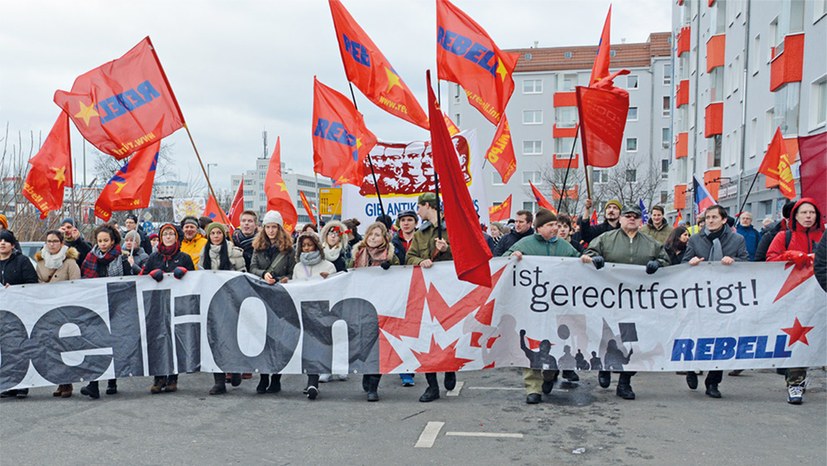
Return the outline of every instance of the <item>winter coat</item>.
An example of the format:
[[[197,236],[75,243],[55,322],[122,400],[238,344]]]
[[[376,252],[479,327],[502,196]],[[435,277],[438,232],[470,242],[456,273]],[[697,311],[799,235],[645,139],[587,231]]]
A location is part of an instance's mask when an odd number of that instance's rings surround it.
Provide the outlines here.
[[[516,251],[520,251],[523,255],[542,256],[580,257],[578,253],[568,241],[554,237],[547,241],[542,235],[536,233],[528,237],[525,237],[510,247],[503,255],[509,255]]]
[[[418,265],[425,260],[432,260],[432,262],[453,260],[449,237],[443,220],[440,230],[443,232],[442,237],[449,243],[446,251],[437,253],[434,257],[432,254],[435,250],[435,240],[438,236],[436,226],[426,221],[419,228],[415,233],[411,244],[406,255],[406,265]]]
[[[233,271],[245,272],[247,271],[242,249],[234,246],[231,243],[227,242],[227,246],[228,257]],[[203,266],[205,265],[205,254],[210,254],[210,270],[220,270],[220,250],[221,246],[213,246],[212,244],[208,244],[202,252],[199,259],[199,263]]]
[[[38,276],[29,258],[18,251],[13,249],[9,258],[5,260],[0,260],[0,285],[4,286],[8,285],[33,284],[38,283]]]
[[[139,275],[141,271],[149,256],[142,247],[137,247],[132,252],[132,256],[134,263],[132,266],[133,275]],[[129,256],[128,251],[124,250],[124,256],[128,258]]]
[[[745,227],[738,223],[736,226],[736,233],[744,237],[749,260],[754,262],[757,248],[761,238],[761,234],[753,226]]]
[[[333,220],[325,224],[319,235],[323,249],[323,254],[325,259],[333,263],[337,272],[347,270],[347,264],[352,257],[351,252],[352,246],[358,243],[350,244],[353,235],[347,233],[348,229],[342,222]],[[327,243],[327,237],[329,232],[337,227],[340,233],[340,242],[337,248],[333,249]]]
[[[177,252],[168,260],[166,260],[163,254],[157,251],[151,254],[144,265],[140,275],[146,275],[155,270],[158,269],[166,273],[172,272],[178,267],[183,267],[190,271],[195,270],[195,266],[190,255],[181,251]]]
[[[590,218],[585,217],[579,221],[580,231],[579,231],[581,239],[584,243],[589,243],[594,239],[606,232],[612,231],[620,228],[620,224],[618,220],[617,226],[613,227],[606,221],[603,222],[597,225],[592,226],[590,222]]]
[[[662,245],[650,237],[639,232],[632,239],[623,230],[618,228],[602,234],[590,242],[585,254],[591,256],[602,256],[606,262],[639,265],[645,265],[651,260],[657,260],[661,266],[670,266],[670,260]]]
[[[664,219],[663,219],[659,228],[655,227],[651,219],[641,228],[640,232],[646,234],[660,243],[664,244],[673,230],[673,227]]]
[[[310,266],[305,266],[304,264],[300,263],[295,264],[293,271],[292,279],[295,280],[304,281],[316,279],[321,279],[321,273],[326,272],[328,275],[336,273],[335,266],[330,262],[323,259],[317,264]]]
[[[252,244],[257,232],[254,232],[253,235],[249,236],[244,235],[240,229],[236,229],[232,235],[232,241],[235,246],[241,248],[243,251],[243,255],[245,262],[245,266],[249,272],[251,269],[251,263],[254,249]]]
[[[182,239],[180,250],[189,255],[195,268],[193,270],[197,269],[199,264],[201,251],[203,250],[208,241],[201,233],[197,233],[192,240]]]
[[[80,235],[76,240],[72,241],[65,241],[64,243],[68,248],[73,248],[77,251],[78,255],[76,261],[79,268],[85,259],[87,254],[92,250],[92,245],[88,242]]]
[[[268,249],[254,251],[251,262],[250,273],[262,278],[266,273],[270,273],[277,281],[285,277],[291,277],[296,264],[295,255],[292,248],[280,253],[277,248],[272,247]]]
[[[827,291],[827,234],[823,234],[821,239],[816,249],[814,261],[814,274],[818,282],[823,290]]]
[[[405,264],[405,261],[407,253],[407,249],[404,241],[401,235],[401,231],[397,231],[393,236],[391,242],[394,248],[394,252],[399,261],[400,264]],[[412,244],[413,238],[412,238],[408,245]]]
[[[80,269],[76,261],[79,254],[77,250],[73,248],[67,248],[63,261],[60,267],[56,269],[48,268],[40,250],[35,255],[35,259],[37,263],[36,270],[38,277],[40,283],[53,283],[63,281],[76,280],[81,278]]]
[[[758,243],[754,257],[754,261],[759,262],[763,262],[767,261],[767,252],[772,241],[779,231],[786,231],[787,221],[783,219],[770,225],[762,230],[762,236]]]
[[[780,257],[787,251],[798,251],[810,254],[814,252],[815,246],[821,239],[823,232],[821,213],[816,209],[816,220],[814,225],[810,228],[806,229],[799,224],[795,219],[796,214],[802,204],[807,203],[815,206],[816,202],[811,198],[803,198],[796,203],[791,212],[788,224],[791,231],[789,246],[786,245],[786,231],[780,231],[776,234],[771,243],[767,253],[767,261],[782,261],[786,259]]]
[[[731,230],[725,223],[722,227],[723,231],[719,238],[721,245],[722,253],[722,257],[730,257],[736,261],[748,261],[748,256],[744,238]],[[692,258],[697,257],[709,260],[713,246],[713,242],[707,235],[706,230],[700,231],[700,233],[690,236],[685,252],[682,259],[682,263],[688,263]]]
[[[494,256],[502,256],[515,244],[523,238],[530,237],[535,233],[533,228],[530,228],[522,233],[518,233],[515,229],[500,238],[493,253]]]

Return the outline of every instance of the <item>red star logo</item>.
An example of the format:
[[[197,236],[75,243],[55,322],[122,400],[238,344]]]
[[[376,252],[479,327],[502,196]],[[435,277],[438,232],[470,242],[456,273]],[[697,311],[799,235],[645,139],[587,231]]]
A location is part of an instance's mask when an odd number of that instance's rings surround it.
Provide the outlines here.
[[[441,348],[435,341],[432,335],[429,352],[425,353],[413,352],[420,364],[417,372],[453,372],[458,371],[467,363],[474,360],[456,357],[456,346],[459,340],[456,340],[445,348]]]
[[[797,264],[791,262],[786,264],[785,269],[793,268],[778,293],[773,302],[777,301],[814,275],[814,270],[812,260],[805,263]]]
[[[799,341],[809,346],[806,334],[814,328],[813,326],[802,326],[798,318],[796,316],[793,326],[789,328],[782,328],[781,330],[786,333],[790,336],[790,340],[787,346],[790,346],[795,343]]]

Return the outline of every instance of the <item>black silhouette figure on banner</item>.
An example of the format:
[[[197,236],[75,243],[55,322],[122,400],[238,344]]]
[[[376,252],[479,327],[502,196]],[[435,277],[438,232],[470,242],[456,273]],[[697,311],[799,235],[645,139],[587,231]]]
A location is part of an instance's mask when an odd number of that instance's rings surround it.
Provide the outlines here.
[[[623,371],[623,364],[628,364],[633,353],[633,349],[629,350],[628,354],[624,356],[623,351],[619,349],[616,340],[613,339],[608,341],[606,352],[604,356],[605,364],[605,370],[618,371]]]
[[[589,362],[591,371],[592,370],[603,370],[603,367],[602,362],[600,357],[598,357],[596,351],[592,351],[591,353],[591,357]]]
[[[550,353],[551,349],[551,342],[547,339],[541,340],[538,351],[531,350],[526,344],[526,329],[520,329],[520,342],[521,348],[530,362],[530,368],[534,369],[549,370],[557,370],[558,368],[556,358]]]
[[[568,345],[564,345],[564,353],[559,359],[558,364],[560,369],[567,370],[572,370],[576,368],[576,362],[575,358],[571,353],[571,347]]]
[[[589,370],[589,364],[585,359],[585,358],[580,349],[578,349],[576,354],[575,356],[576,366],[577,370]]]

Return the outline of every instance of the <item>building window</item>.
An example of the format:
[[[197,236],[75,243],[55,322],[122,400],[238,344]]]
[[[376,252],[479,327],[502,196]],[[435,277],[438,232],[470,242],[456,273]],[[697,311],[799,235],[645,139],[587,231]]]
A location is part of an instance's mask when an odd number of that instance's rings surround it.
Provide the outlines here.
[[[661,191],[660,194],[660,204],[663,205],[667,204],[668,202],[669,191]]]
[[[541,94],[543,91],[543,81],[539,79],[527,79],[523,81],[523,94]]]
[[[574,91],[577,84],[577,74],[562,74],[558,80],[558,91],[563,92]]]
[[[661,159],[661,175],[662,179],[668,179],[669,165],[670,160],[668,159]]]
[[[780,127],[783,135],[797,135],[798,130],[799,106],[799,98],[801,83],[797,82],[792,82],[783,85],[773,93],[775,110],[773,127]]]
[[[523,176],[522,185],[528,185],[530,180],[534,185],[538,185],[542,184],[542,173],[539,171],[529,171],[523,172]]]
[[[722,138],[721,135],[714,135],[708,139],[708,167],[721,167]]]
[[[564,52],[564,58],[567,59],[571,59],[573,57],[573,53],[571,51],[568,51]]]
[[[827,122],[827,76],[823,76],[811,85],[811,96],[810,100],[811,108],[811,129],[825,125]]]
[[[752,136],[750,142],[749,157],[752,158],[757,155],[757,149],[760,145],[760,132],[758,126],[758,118],[756,117],[752,119],[750,126],[750,132]]]
[[[672,81],[672,65],[670,64],[665,64],[663,69],[664,73],[663,80],[663,86],[667,86],[671,85]]]
[[[627,89],[638,89],[638,76],[636,75],[628,75],[627,78]]]
[[[634,183],[637,181],[636,178],[636,169],[627,169],[625,172],[625,181],[630,183]]]
[[[664,149],[668,149],[671,145],[671,128],[667,127],[663,127],[665,128],[662,128],[662,146]]]
[[[671,96],[663,96],[662,103],[662,115],[665,117],[669,117],[671,114]]]
[[[577,111],[576,107],[559,107],[555,109],[555,125],[559,128],[572,128],[576,126],[577,122]]]
[[[754,37],[752,48],[750,51],[751,57],[750,56],[751,67],[751,71],[753,75],[757,74],[760,69],[761,47],[761,38],[760,33]]]
[[[525,210],[531,212],[535,212],[537,209],[537,203],[535,202],[523,202],[522,207],[523,205],[522,210]]]
[[[523,155],[542,155],[542,140],[529,140],[527,141],[523,141]]]
[[[455,102],[459,103],[460,101],[461,90],[461,86],[457,84],[455,87],[455,94],[454,96]]]
[[[593,169],[592,176],[593,174],[593,184],[603,184],[608,183],[609,179],[609,171],[605,169]]]
[[[627,138],[626,141],[626,151],[629,152],[636,152],[637,150],[637,138]]]
[[[627,115],[627,121],[637,121],[638,119],[638,107],[629,107],[629,109]]]
[[[555,154],[563,154],[567,156],[571,153],[572,147],[574,143],[574,138],[555,138]]]
[[[610,57],[616,57],[617,53],[617,51],[615,50],[610,50]]]
[[[456,113],[455,115],[454,124],[459,128],[461,124],[461,115],[460,113]]]
[[[501,177],[498,172],[497,173],[496,171],[492,173],[492,185],[504,185],[504,184]]]
[[[531,125],[534,124],[543,124],[543,119],[542,110],[523,110],[523,124]]]
[[[815,23],[827,14],[827,0],[815,0],[813,3],[813,22]]]

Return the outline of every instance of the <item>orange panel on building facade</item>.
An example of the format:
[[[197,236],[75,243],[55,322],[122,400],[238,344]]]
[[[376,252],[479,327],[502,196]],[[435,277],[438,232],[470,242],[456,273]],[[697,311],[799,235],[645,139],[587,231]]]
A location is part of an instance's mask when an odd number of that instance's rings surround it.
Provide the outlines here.
[[[577,126],[567,127],[559,127],[555,124],[553,128],[553,138],[574,138],[577,133]]]
[[[572,199],[578,199],[578,188],[579,187],[575,186],[570,189],[565,189],[567,198]],[[561,191],[557,188],[553,188],[552,192],[552,196],[554,200],[559,200],[561,197]]]
[[[770,70],[770,90],[775,91],[784,84],[794,82],[800,82],[802,78],[804,43],[804,33],[785,35],[783,51],[773,58]]]
[[[575,92],[556,92],[553,96],[553,107],[569,107],[576,106],[576,97]]]
[[[678,159],[683,158],[688,156],[688,132],[682,132],[677,134],[675,145],[675,158]]]
[[[555,154],[552,158],[552,169],[565,169],[569,167],[569,154]],[[570,165],[571,169],[579,168],[579,154],[574,154],[574,158],[571,159],[571,163]]]
[[[706,71],[708,72],[717,67],[725,65],[725,52],[726,34],[718,34],[710,37],[706,44]]]
[[[704,135],[708,138],[714,135],[718,135],[722,134],[723,120],[723,102],[714,102],[706,106],[705,113],[705,122]]]
[[[677,184],[674,188],[674,200],[673,204],[675,209],[678,210],[684,209],[686,206],[686,196],[687,184]]]
[[[690,26],[683,26],[677,35],[676,39],[677,47],[676,51],[678,58],[684,53],[690,51],[691,45],[691,30]]]
[[[687,79],[679,82],[676,91],[676,107],[680,107],[689,103],[689,80]]]
[[[712,197],[717,200],[719,196],[720,180],[721,169],[709,169],[704,172],[704,184],[706,188],[709,192]]]

